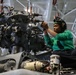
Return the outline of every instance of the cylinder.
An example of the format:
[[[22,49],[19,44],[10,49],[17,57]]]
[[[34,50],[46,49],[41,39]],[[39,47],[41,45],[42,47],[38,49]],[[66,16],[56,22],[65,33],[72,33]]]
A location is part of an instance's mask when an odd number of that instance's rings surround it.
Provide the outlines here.
[[[57,65],[61,64],[60,63],[59,58],[61,57],[58,55],[51,55],[50,58],[50,65],[56,64]]]
[[[35,61],[31,62],[24,62],[22,67],[25,69],[36,71],[34,70],[40,70],[40,69],[43,65],[43,63],[39,61]]]

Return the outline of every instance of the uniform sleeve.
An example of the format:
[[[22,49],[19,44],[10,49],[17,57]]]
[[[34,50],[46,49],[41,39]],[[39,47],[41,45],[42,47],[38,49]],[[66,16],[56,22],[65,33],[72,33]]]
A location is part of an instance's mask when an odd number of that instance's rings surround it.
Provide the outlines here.
[[[66,40],[73,39],[73,36],[71,32],[69,31],[65,31],[65,32],[57,34],[56,37],[56,39],[61,40]]]
[[[44,34],[44,40],[47,46],[52,47],[53,40],[51,38],[47,33],[45,36]]]

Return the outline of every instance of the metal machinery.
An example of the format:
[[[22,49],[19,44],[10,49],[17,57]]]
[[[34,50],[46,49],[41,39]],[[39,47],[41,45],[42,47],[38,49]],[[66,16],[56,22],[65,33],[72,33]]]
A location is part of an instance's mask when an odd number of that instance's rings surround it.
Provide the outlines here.
[[[1,13],[0,16],[0,75],[9,75],[14,73],[16,75],[38,75],[36,74],[43,75],[67,75],[67,74],[71,75],[75,75],[76,74],[75,70],[76,72],[76,56],[73,56],[73,59],[70,59],[71,56],[61,56],[61,57],[57,55],[51,55],[51,49],[45,45],[43,37],[43,29],[39,27],[43,21],[47,21],[49,24],[49,19],[50,19],[49,15],[52,16],[50,15],[52,8],[52,0],[48,0],[48,5],[47,12],[44,11],[44,9],[35,4],[32,4],[30,0],[27,0],[27,7],[22,4],[19,0],[15,0],[24,8],[26,8],[26,12],[24,11],[18,11],[14,9],[13,0],[8,0],[6,3],[6,0],[4,0],[5,3],[3,7],[3,0],[1,0],[0,13]],[[39,10],[40,8],[42,12],[40,14],[40,11],[33,13],[33,6],[39,7]],[[53,4],[57,11],[56,12],[59,12],[62,16],[62,13],[58,10],[57,10],[56,1],[58,0],[53,0]],[[50,70],[46,70],[47,67],[50,67]],[[51,7],[50,9],[50,5],[51,3]],[[43,11],[44,13],[42,16]],[[62,18],[64,17],[63,15]],[[68,63],[69,61],[69,65]],[[46,4],[46,1],[45,2]],[[75,26],[75,23],[74,24]],[[73,64],[75,65],[72,65]]]

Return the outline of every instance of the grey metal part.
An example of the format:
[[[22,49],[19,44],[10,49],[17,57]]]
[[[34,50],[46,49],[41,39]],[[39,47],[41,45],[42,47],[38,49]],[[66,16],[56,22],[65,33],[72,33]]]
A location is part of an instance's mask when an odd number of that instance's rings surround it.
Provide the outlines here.
[[[52,74],[42,73],[33,71],[22,69],[16,69],[18,70],[13,70],[8,72],[0,73],[0,75],[50,75]]]
[[[33,71],[28,70],[24,69],[16,69],[18,70],[13,70],[8,72],[0,73],[0,75],[54,75],[52,74],[44,73]],[[64,75],[76,75],[76,74],[72,74],[68,73],[70,74],[66,73],[68,74],[61,74]]]
[[[22,52],[15,54],[11,54],[3,56],[0,57],[0,61],[8,59],[10,59],[10,58],[15,60],[16,61],[16,65],[14,69],[17,69],[19,65],[20,57],[21,59]]]

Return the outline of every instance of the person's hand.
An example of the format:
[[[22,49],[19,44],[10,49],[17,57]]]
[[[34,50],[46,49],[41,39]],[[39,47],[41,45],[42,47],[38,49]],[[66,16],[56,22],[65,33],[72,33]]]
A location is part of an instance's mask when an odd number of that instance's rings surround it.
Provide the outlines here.
[[[41,27],[44,29],[42,30],[47,30],[49,28],[47,23],[46,22],[42,22]]]

